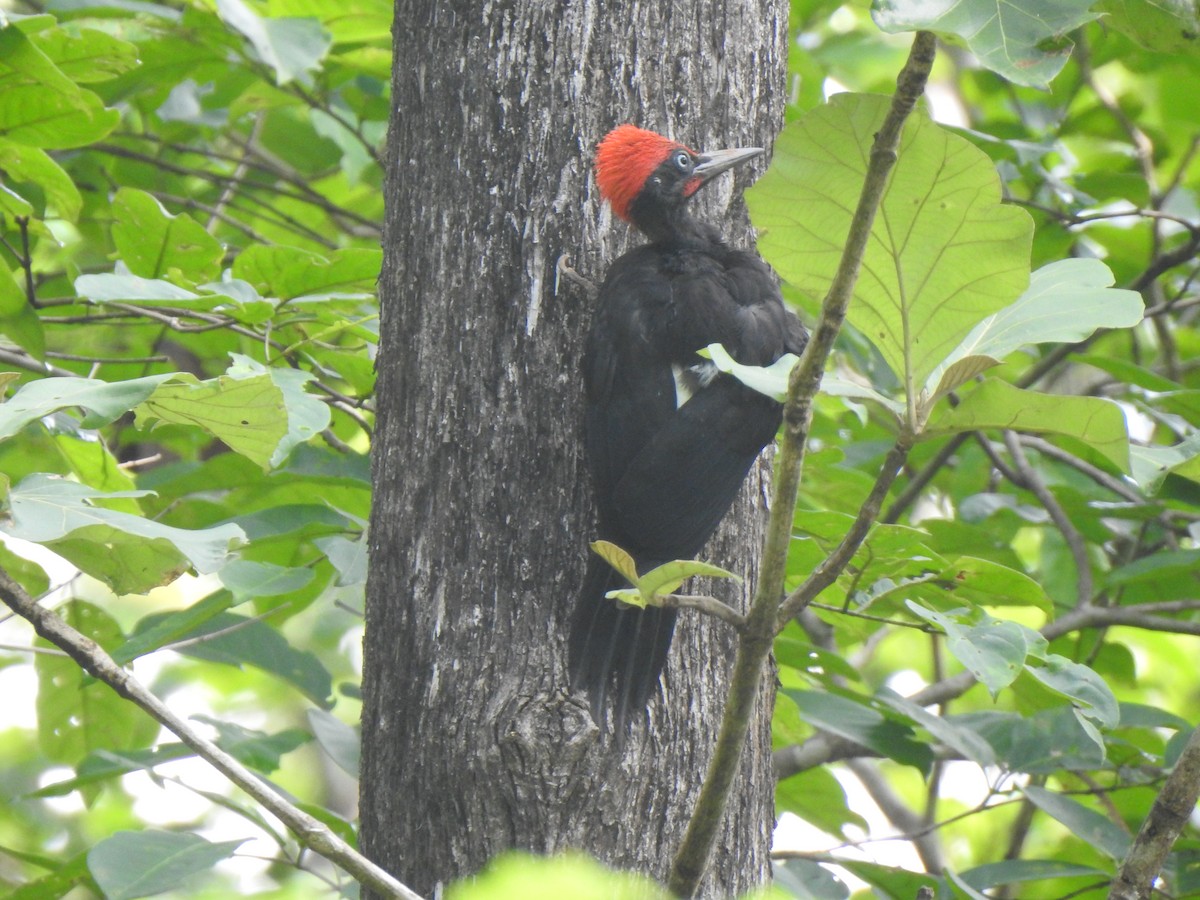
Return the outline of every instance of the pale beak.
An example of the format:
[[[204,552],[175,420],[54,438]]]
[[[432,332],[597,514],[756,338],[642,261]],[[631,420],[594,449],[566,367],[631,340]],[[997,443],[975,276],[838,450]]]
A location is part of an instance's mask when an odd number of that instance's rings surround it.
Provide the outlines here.
[[[750,147],[719,150],[699,154],[699,161],[692,172],[693,176],[698,177],[703,181],[707,181],[713,177],[743,162],[761,155],[765,152],[763,148]]]

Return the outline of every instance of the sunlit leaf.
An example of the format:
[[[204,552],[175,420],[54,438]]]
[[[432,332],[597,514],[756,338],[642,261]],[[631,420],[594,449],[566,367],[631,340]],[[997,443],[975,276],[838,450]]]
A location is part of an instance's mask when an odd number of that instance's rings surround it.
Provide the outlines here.
[[[267,469],[278,446],[288,431],[288,419],[282,391],[275,384],[271,376],[265,374],[248,378],[221,377],[201,382],[189,375],[178,375],[173,381],[162,384],[134,410],[138,427],[153,428],[160,424],[185,424],[202,428],[221,440],[234,450]]]
[[[1100,398],[1047,394],[1021,389],[998,379],[988,379],[966,394],[957,407],[942,409],[934,415],[924,435],[928,438],[964,431],[1004,429],[1045,434],[1058,434],[1082,440],[1122,470],[1130,471],[1130,445],[1123,412],[1115,403]]]
[[[878,349],[903,384],[918,390],[929,374],[983,317],[1014,301],[1027,285],[1032,222],[1024,210],[1002,204],[996,169],[981,151],[918,113],[911,117],[903,132],[898,159],[872,231],[847,317]],[[853,211],[851,199],[860,193],[873,141],[889,106],[886,96],[840,94],[784,129],[777,142],[771,170],[746,194],[763,251],[787,282],[814,298],[827,293],[841,256]]]
[[[306,712],[309,724],[318,743],[330,758],[345,772],[355,778],[359,778],[359,768],[361,752],[361,743],[358,731],[343,722],[330,713],[320,709],[311,709]]]
[[[934,396],[956,388],[988,367],[996,364],[1021,346],[1042,343],[1065,343],[1083,340],[1100,328],[1128,328],[1141,322],[1145,303],[1137,292],[1111,288],[1114,278],[1107,266],[1097,259],[1067,259],[1048,264],[1033,273],[1028,288],[1015,302],[982,320],[930,375],[925,389]]]
[[[927,30],[965,43],[980,63],[1015,83],[1044,89],[1065,64],[1074,45],[1067,35],[1075,29],[1099,16],[1099,12],[1091,9],[1096,0],[1056,0],[1052,4],[1039,0],[885,0],[872,0],[872,16],[879,27],[888,32]]]
[[[116,220],[112,228],[112,236],[122,260],[134,275],[154,280],[176,269],[186,277],[199,281],[215,277],[224,251],[220,244],[198,223],[186,214],[170,215],[151,194],[131,188],[121,188],[113,198],[112,209]]]

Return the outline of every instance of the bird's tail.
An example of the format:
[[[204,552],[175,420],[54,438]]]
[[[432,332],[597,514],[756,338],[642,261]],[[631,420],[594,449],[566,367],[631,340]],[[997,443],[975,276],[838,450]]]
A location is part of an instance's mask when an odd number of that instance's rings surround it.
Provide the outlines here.
[[[589,695],[593,720],[603,723],[605,705],[611,689],[614,699],[614,718],[617,731],[623,732],[626,724],[643,711],[653,694],[666,661],[677,616],[677,610],[652,607],[641,609],[623,606],[604,597],[607,591],[628,586],[622,577],[603,560],[594,555],[589,561],[584,583],[577,600],[569,645],[569,660],[572,689],[584,688]]]

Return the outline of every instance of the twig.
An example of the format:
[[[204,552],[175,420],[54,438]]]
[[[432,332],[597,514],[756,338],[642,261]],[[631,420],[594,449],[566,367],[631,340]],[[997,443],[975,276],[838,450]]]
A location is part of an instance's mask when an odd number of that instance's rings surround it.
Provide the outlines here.
[[[747,617],[717,598],[705,595],[686,595],[670,594],[657,596],[657,601],[662,608],[685,609],[694,609],[706,615],[712,616],[733,626],[738,632],[742,632],[746,626]]]
[[[1172,771],[1162,786],[1128,853],[1117,874],[1109,894],[1109,900],[1143,900],[1151,896],[1154,882],[1162,869],[1168,853],[1186,825],[1200,798],[1200,728],[1194,729]]]
[[[18,615],[30,622],[40,636],[62,649],[87,672],[145,711],[287,826],[302,844],[343,868],[365,886],[385,897],[403,900],[421,900],[420,896],[355,850],[318,820],[294,806],[223,750],[197,733],[138,681],[122,668],[96,643],[69,625],[55,613],[39,605],[4,571],[0,569],[0,599]]]
[[[1005,443],[1021,481],[1021,485],[1032,492],[1042,504],[1064,538],[1075,564],[1077,576],[1076,587],[1077,606],[1081,607],[1091,603],[1093,592],[1093,579],[1086,541],[1047,486],[1029,462],[1015,433],[1005,430],[1004,435]]]
[[[777,624],[779,629],[797,615],[827,587],[832,584],[849,563],[865,539],[872,524],[877,520],[885,498],[912,446],[913,437],[904,430],[887,455],[872,488],[850,528],[836,549],[810,573],[807,579],[786,598],[780,608]]]
[[[683,841],[672,863],[668,887],[678,897],[693,897],[704,876],[740,759],[766,660],[772,646],[786,570],[786,560],[812,406],[827,360],[845,317],[875,217],[895,161],[903,124],[922,93],[937,49],[933,33],[918,32],[898,81],[891,108],[875,139],[862,189],[835,278],[823,302],[821,316],[799,362],[791,372],[783,416],[783,436],[775,463],[774,499],[763,552],[760,577],[745,629],[740,636],[723,719],[709,769]]]
[[[934,830],[924,831],[931,823],[926,821],[906,804],[894,791],[889,783],[872,764],[860,759],[850,759],[846,764],[867,791],[871,798],[894,826],[901,831],[915,834],[909,840],[916,850],[926,871],[933,874],[941,874],[945,865],[941,845]]]

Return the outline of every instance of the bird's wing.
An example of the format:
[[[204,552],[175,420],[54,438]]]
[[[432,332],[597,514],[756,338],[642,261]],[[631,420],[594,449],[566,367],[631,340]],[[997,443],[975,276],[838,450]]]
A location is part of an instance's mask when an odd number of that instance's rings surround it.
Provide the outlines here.
[[[771,400],[748,389],[728,376],[720,375],[667,418],[640,452],[633,458],[611,490],[609,523],[636,558],[666,560],[692,557],[700,551],[728,509],[755,458],[777,430],[780,420],[780,407]]]

